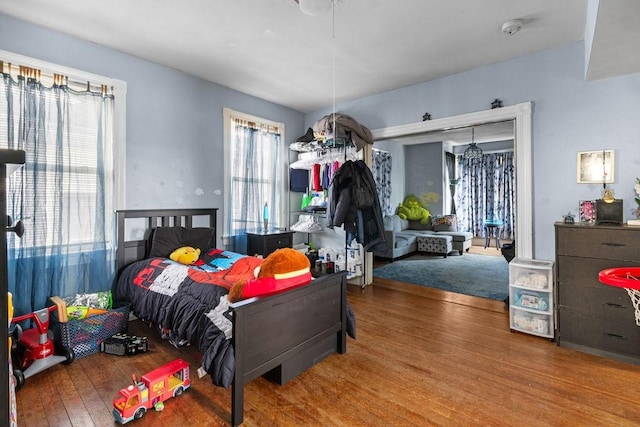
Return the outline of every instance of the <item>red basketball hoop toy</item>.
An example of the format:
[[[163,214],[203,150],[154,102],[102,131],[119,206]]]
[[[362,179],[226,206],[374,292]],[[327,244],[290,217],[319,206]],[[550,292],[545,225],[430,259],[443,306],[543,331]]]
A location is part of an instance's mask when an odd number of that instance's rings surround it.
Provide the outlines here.
[[[633,305],[635,309],[635,317],[636,325],[640,326],[640,267],[621,267],[602,270],[599,274],[599,282],[612,286],[624,288],[630,296]]]

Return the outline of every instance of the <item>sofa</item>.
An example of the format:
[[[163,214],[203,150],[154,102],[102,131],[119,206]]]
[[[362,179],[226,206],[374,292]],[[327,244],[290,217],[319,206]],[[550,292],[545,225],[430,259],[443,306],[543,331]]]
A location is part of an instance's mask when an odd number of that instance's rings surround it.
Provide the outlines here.
[[[457,224],[455,215],[431,216],[426,226],[419,221],[411,220],[405,220],[396,215],[391,215],[384,218],[384,223],[387,251],[374,251],[374,256],[392,261],[400,257],[412,254],[418,252],[418,245],[417,240],[418,236],[433,235],[447,235],[452,237],[452,249],[458,251],[460,255],[468,251],[472,244],[473,234],[469,232],[463,232],[457,231]]]

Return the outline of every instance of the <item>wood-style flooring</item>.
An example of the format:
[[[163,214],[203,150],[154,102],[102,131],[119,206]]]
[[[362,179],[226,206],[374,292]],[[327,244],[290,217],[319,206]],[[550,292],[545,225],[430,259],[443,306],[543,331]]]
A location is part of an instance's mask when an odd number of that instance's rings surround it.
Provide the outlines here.
[[[475,298],[387,280],[377,280],[362,291],[358,286],[349,287],[348,298],[357,318],[357,340],[348,338],[346,355],[332,355],[284,386],[274,385],[261,377],[245,387],[245,426],[577,426],[640,426],[640,367],[560,347],[546,339],[510,331],[508,313],[501,302]],[[17,395],[19,427],[66,426],[114,426],[111,411],[112,399],[119,389],[129,384],[132,372],[140,375],[174,358],[181,357],[191,363],[194,381],[192,388],[179,397],[167,401],[163,412],[147,412],[143,418],[130,422],[131,426],[209,426],[228,425],[230,418],[230,391],[211,384],[208,377],[197,378],[198,358],[193,348],[177,349],[160,340],[155,332],[139,321],[130,322],[130,333],[148,335],[150,342],[149,353],[126,357],[98,354],[78,359],[68,366],[58,365],[27,380]]]

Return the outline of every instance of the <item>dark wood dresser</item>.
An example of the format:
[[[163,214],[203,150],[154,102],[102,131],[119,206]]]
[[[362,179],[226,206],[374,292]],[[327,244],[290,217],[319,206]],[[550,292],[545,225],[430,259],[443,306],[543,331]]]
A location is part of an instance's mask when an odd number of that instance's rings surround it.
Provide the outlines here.
[[[614,287],[601,283],[598,279],[599,271],[609,268],[635,266],[640,266],[640,228],[634,227],[555,223],[556,239],[557,341],[559,345],[640,365],[640,326],[636,325],[633,305],[625,289]]]

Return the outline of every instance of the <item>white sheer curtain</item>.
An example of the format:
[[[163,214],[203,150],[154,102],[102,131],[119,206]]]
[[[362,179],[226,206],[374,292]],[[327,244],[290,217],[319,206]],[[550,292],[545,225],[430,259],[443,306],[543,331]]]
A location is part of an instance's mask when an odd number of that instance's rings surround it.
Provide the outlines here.
[[[284,150],[279,129],[268,125],[262,125],[244,120],[232,118],[229,164],[230,171],[228,178],[227,222],[226,227],[229,239],[228,249],[246,254],[246,231],[262,230],[264,224],[265,204],[268,224],[270,229],[283,227],[282,219],[285,206],[286,190],[286,170],[284,158]]]
[[[114,174],[113,170],[114,126],[114,97],[106,93],[106,86],[96,92],[91,90],[77,91],[70,88],[62,76],[57,76],[54,84],[47,86],[29,74],[12,75],[4,72],[0,84],[1,99],[0,104],[0,147],[26,151],[26,164],[8,180],[8,213],[15,220],[22,220],[25,226],[23,238],[8,235],[8,259],[9,289],[13,294],[16,314],[23,314],[45,307],[49,297],[55,295],[63,296],[109,290],[115,278],[114,247]]]

